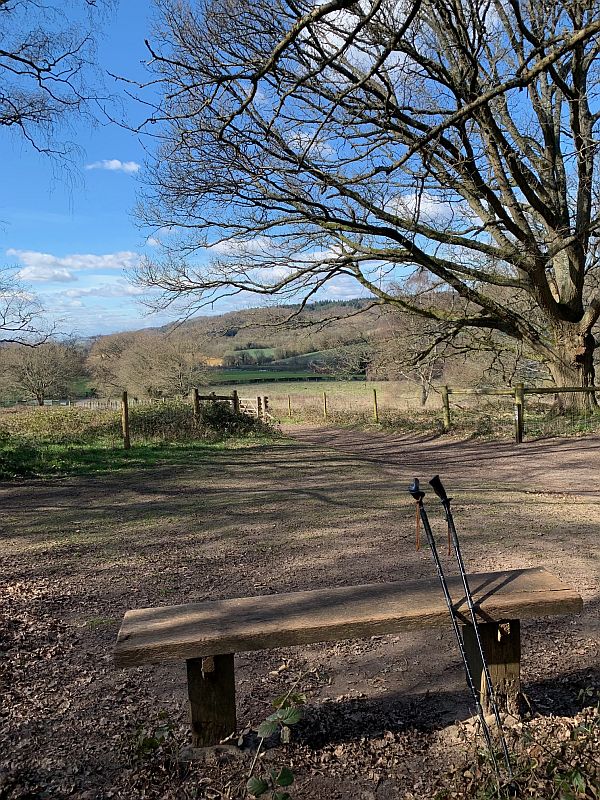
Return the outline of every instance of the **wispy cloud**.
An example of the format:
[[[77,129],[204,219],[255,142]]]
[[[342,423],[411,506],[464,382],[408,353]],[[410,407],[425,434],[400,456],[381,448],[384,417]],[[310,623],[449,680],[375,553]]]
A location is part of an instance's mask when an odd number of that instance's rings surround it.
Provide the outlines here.
[[[260,235],[250,240],[244,241],[230,239],[226,239],[216,242],[208,247],[209,250],[223,255],[237,257],[237,256],[250,255],[258,253],[266,253],[273,249],[273,242],[269,237]]]
[[[87,288],[70,289],[64,292],[65,296],[71,298],[93,297],[110,298],[119,298],[125,296],[139,296],[145,293],[145,290],[140,287],[135,286],[122,280],[119,280],[112,284],[103,284]]]
[[[65,282],[76,281],[77,277],[69,270],[62,268],[55,268],[39,265],[41,266],[31,266],[23,268],[16,274],[19,278],[25,281],[42,282]]]
[[[73,254],[62,257],[36,251],[12,249],[6,251],[7,256],[18,260],[22,266],[18,273],[18,277],[26,281],[56,281],[63,282],[77,280],[75,273],[82,271],[128,270],[136,266],[140,257],[138,253],[131,251],[122,251],[105,254]]]
[[[120,171],[130,175],[138,172],[140,168],[140,164],[134,161],[122,161],[118,159],[105,159],[86,164],[85,168],[88,170],[93,170],[98,169],[112,171]]]

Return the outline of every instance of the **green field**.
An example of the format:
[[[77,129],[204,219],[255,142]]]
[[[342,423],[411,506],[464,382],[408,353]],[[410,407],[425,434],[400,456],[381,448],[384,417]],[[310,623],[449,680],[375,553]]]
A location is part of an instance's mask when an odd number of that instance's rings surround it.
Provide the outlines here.
[[[208,376],[209,386],[230,385],[241,385],[267,382],[314,381],[329,381],[337,379],[326,375],[319,375],[307,370],[286,370],[255,367],[247,369],[243,368],[221,369],[211,370]]]
[[[326,378],[319,382],[303,378],[285,381],[269,379],[265,376],[260,382],[237,382],[227,386],[211,385],[207,389],[221,395],[235,388],[241,398],[268,397],[270,411],[276,419],[288,421],[321,421],[324,415],[323,392],[327,397],[328,418],[334,422],[371,422],[374,417],[374,389],[377,395],[378,411],[382,422],[391,416],[408,415],[415,419],[423,413],[435,420],[441,419],[441,402],[438,394],[433,394],[424,410],[419,406],[419,391],[415,385],[390,381],[338,380]]]
[[[265,358],[272,358],[275,354],[275,348],[271,347],[267,347],[263,348],[252,348],[232,350],[227,351],[224,355],[239,355],[246,354],[254,358],[264,357]]]

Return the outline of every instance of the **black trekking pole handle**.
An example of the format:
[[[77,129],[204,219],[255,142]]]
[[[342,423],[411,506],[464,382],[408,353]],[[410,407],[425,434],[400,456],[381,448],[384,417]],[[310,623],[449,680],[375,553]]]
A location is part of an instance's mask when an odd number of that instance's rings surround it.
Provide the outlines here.
[[[439,475],[435,475],[429,482],[435,493],[440,499],[445,512],[447,523],[460,572],[467,604],[471,617],[476,640],[481,660],[488,695],[499,733],[504,757],[509,777],[512,779],[513,775],[508,748],[491,678],[488,665],[485,656],[472,595],[469,584],[450,504],[452,500],[448,496]]]
[[[464,668],[467,684],[475,704],[476,711],[481,723],[484,735],[496,773],[498,775],[498,767],[495,755],[490,731],[488,727],[478,693],[475,687],[459,627],[456,618],[448,586],[438,552],[426,510],[423,503],[424,492],[420,488],[419,479],[415,478],[408,491],[416,502],[418,508],[421,521],[423,525],[448,609]]]

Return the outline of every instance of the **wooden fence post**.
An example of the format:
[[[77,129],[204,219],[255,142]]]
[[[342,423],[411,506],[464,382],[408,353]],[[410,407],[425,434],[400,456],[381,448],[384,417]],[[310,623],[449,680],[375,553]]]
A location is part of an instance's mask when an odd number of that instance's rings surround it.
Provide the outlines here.
[[[449,391],[448,386],[441,386],[441,393],[443,405],[443,432],[449,432],[451,425],[450,409],[449,398]]]
[[[324,420],[327,420],[328,418],[327,396],[327,395],[325,391],[323,393],[323,414]]]
[[[377,396],[377,392],[375,388],[373,388],[373,415],[374,421],[375,423],[379,423],[378,405]]]
[[[197,387],[194,387],[193,392],[193,412],[194,418],[197,423],[200,417],[200,407],[199,392]]]
[[[269,411],[269,401],[268,396],[263,396],[263,419],[266,420],[268,419]]]
[[[259,395],[257,398],[257,415],[258,419],[262,419],[262,399]]]
[[[121,417],[123,441],[124,449],[130,449],[131,444],[130,443],[129,415],[128,402],[128,396],[127,391],[123,391],[121,403]]]
[[[291,419],[292,416],[292,412],[291,397],[288,393],[288,415]]]
[[[234,412],[239,413],[240,411],[240,403],[238,394],[237,390],[234,389],[232,392],[232,404]]]
[[[516,444],[521,444],[523,441],[524,423],[524,401],[525,403],[524,387],[524,383],[516,383],[514,391],[515,398],[514,401],[515,425],[515,440]]]

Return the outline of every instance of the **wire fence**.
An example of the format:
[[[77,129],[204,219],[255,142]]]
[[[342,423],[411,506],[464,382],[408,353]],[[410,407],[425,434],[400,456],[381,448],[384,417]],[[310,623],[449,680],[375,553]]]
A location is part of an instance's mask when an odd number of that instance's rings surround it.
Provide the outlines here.
[[[302,391],[288,392],[284,386],[269,386],[269,395],[241,396],[236,389],[224,395],[214,391],[203,395],[197,388],[189,396],[176,398],[142,399],[126,394],[117,398],[89,398],[73,402],[75,407],[99,412],[108,410],[120,412],[123,439],[127,448],[128,416],[130,409],[149,410],[139,416],[139,420],[151,420],[150,409],[162,408],[162,419],[172,418],[171,428],[183,423],[178,404],[186,406],[198,418],[200,405],[208,403],[224,403],[243,413],[271,423],[321,422],[328,424],[369,424],[403,432],[504,438],[513,437],[517,444],[529,439],[549,436],[578,435],[600,431],[600,415],[595,410],[593,390],[600,391],[600,387],[555,387],[527,386],[520,383],[510,387],[457,388],[446,386],[431,387],[426,405],[419,402],[420,389],[394,382],[379,382],[375,385],[353,383],[351,387],[340,381],[338,387],[329,383],[327,391],[315,392],[315,384],[299,387]],[[565,400],[576,396],[589,398],[590,402],[569,403]],[[250,395],[253,387],[245,386],[240,388],[244,395]]]

